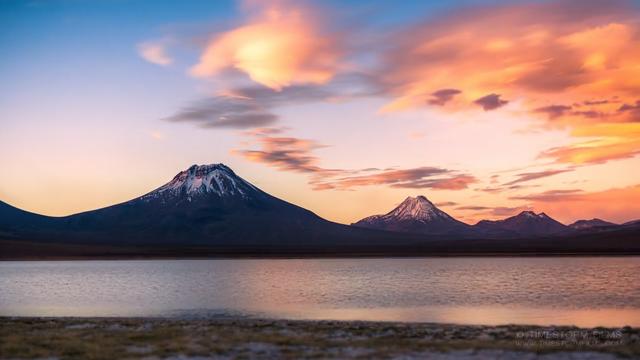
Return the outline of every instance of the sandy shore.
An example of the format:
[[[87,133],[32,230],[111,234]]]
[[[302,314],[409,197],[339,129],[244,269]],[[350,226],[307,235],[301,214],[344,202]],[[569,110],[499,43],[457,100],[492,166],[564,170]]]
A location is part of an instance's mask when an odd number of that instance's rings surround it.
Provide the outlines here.
[[[436,324],[340,321],[304,321],[236,319],[57,318],[6,318],[0,318],[0,359],[114,359],[118,358],[145,359],[211,359],[244,358],[270,359],[277,358],[383,358],[406,359],[418,358],[457,359],[595,359],[640,358],[640,328],[604,328],[584,329],[572,327],[504,326],[471,326]]]

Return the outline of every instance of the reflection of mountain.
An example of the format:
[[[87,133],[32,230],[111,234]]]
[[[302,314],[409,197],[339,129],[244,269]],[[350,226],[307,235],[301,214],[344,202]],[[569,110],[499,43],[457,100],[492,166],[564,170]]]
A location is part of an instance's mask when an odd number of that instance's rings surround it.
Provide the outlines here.
[[[483,221],[473,226],[462,223],[437,208],[423,196],[409,198],[389,213],[366,218],[351,226],[329,222],[309,211],[269,195],[238,176],[229,168],[221,164],[191,167],[179,173],[167,184],[141,197],[113,206],[64,217],[51,217],[30,213],[0,202],[0,258],[92,256],[97,257],[150,256],[290,255],[294,254],[317,255],[406,255],[546,252],[606,252],[619,253],[640,252],[640,224],[628,224],[575,231],[544,215],[527,212],[501,221]]]

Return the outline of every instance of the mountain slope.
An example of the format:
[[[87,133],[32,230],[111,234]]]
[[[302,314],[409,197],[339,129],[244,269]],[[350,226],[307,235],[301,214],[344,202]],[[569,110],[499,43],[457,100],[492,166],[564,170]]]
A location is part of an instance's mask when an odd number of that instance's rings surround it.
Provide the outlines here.
[[[477,233],[488,236],[507,237],[530,237],[555,235],[567,232],[570,228],[559,222],[553,219],[544,213],[537,214],[531,211],[524,211],[519,214],[502,220],[483,220],[474,225],[473,228]]]
[[[483,222],[471,228],[438,209],[424,197],[409,198],[390,213],[367,218],[360,222],[364,227],[337,224],[323,219],[307,210],[271,196],[246,181],[222,164],[191,167],[179,173],[168,183],[147,194],[132,200],[105,208],[64,217],[50,217],[27,212],[0,202],[0,259],[172,257],[225,256],[291,256],[434,255],[453,255],[513,253],[612,253],[619,254],[640,253],[640,226],[631,224],[596,231],[567,232],[568,228],[543,214],[525,213],[499,222]]]
[[[362,246],[367,244],[374,246],[396,245],[387,239],[398,238],[396,234],[385,233],[353,228],[324,220],[312,212],[269,195],[235,174],[231,169],[222,164],[195,166],[177,174],[170,182],[143,196],[117,205],[60,218],[52,218],[28,213],[22,214],[21,210],[9,207],[7,211],[13,217],[23,219],[20,227],[0,226],[0,231],[11,232],[11,236],[30,240],[82,244],[129,246],[194,246],[215,247],[221,249],[283,250],[292,248],[328,251],[342,247]],[[404,241],[414,243],[420,240],[406,236],[398,240],[400,245]]]
[[[374,215],[360,220],[351,226],[358,227],[418,234],[461,235],[465,235],[469,233],[470,227],[466,224],[459,221],[439,209],[424,196],[419,196],[415,197],[408,197],[399,205],[388,213],[383,215]]]

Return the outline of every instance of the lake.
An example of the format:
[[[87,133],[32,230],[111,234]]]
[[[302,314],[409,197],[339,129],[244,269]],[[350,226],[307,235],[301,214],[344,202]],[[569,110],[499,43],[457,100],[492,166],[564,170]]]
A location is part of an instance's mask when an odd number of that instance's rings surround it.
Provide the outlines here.
[[[102,261],[30,261],[0,262],[0,316],[70,316],[253,317],[311,319],[408,321],[468,324],[519,324],[597,326],[640,326],[640,257],[489,257],[485,258],[400,258],[378,259],[144,260]]]

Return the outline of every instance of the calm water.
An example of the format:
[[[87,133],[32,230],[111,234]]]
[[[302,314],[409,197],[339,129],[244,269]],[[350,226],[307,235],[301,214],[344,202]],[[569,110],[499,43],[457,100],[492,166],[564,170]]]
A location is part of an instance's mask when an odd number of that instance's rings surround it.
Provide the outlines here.
[[[37,316],[183,316],[187,317],[248,316],[305,319],[341,319],[419,321],[477,324],[572,324],[580,326],[640,326],[640,257],[610,258],[556,258],[458,258],[275,260],[173,260],[125,261],[0,262],[0,315]]]

